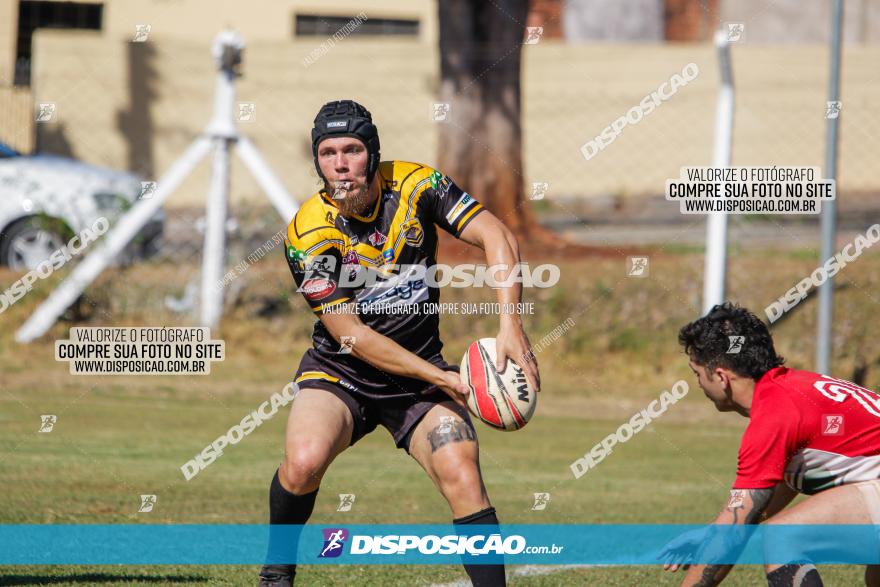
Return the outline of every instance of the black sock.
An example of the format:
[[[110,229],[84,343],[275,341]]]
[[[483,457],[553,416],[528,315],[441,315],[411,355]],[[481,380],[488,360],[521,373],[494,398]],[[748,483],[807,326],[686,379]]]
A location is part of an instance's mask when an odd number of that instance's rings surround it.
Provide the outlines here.
[[[506,584],[504,563],[500,564],[463,564],[464,568],[470,579],[474,587],[504,587]],[[498,521],[494,507],[490,507],[461,518],[453,519],[453,525],[498,525]]]
[[[767,578],[769,587],[823,587],[823,583],[817,570],[813,564],[787,564],[767,574]]]
[[[306,523],[313,511],[318,489],[305,495],[296,495],[286,490],[280,483],[278,470],[276,472],[270,485],[269,498],[269,522],[273,525],[300,525]],[[270,532],[269,545],[269,553],[277,557],[289,558],[295,555],[299,536],[296,532],[291,543],[291,534],[289,530],[271,528]],[[272,563],[272,567],[284,566],[291,575],[295,574],[295,564],[280,565]]]

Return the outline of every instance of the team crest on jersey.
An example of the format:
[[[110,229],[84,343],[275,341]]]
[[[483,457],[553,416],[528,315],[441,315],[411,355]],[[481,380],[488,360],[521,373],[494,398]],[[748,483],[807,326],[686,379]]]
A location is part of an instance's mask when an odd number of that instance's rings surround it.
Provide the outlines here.
[[[358,257],[356,252],[352,248],[346,252],[346,253],[342,259],[342,264],[358,264]]]
[[[435,191],[440,199],[444,198],[450,189],[452,181],[448,176],[444,176],[439,171],[435,171],[431,174],[430,179],[431,186]]]
[[[343,270],[348,270],[348,275],[350,280],[355,279],[361,269],[359,262],[357,253],[351,248],[342,259]]]
[[[374,232],[369,235],[368,239],[371,245],[375,247],[378,247],[383,244],[387,241],[387,237],[383,234],[377,229],[375,229]]]
[[[423,243],[424,237],[422,226],[418,218],[413,218],[401,224],[400,229],[404,237],[406,243],[414,247],[419,247]]]

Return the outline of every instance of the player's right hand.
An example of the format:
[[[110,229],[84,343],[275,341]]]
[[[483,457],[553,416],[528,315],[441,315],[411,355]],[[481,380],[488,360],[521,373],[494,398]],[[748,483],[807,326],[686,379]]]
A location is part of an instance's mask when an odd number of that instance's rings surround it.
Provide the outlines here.
[[[466,409],[467,409],[467,397],[469,394],[469,388],[461,381],[460,376],[457,372],[443,371],[442,379],[438,386],[439,388],[450,396],[454,402]]]

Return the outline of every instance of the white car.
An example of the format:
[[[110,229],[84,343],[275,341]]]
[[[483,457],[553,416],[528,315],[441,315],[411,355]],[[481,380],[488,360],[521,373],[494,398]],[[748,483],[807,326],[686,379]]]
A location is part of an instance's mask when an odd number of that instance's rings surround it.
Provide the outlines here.
[[[118,217],[138,200],[141,194],[141,179],[132,174],[94,166],[71,159],[47,155],[24,156],[0,142],[0,263],[16,270],[31,270],[87,227],[103,216],[113,225]],[[159,211],[131,242],[115,262],[127,263],[136,258],[147,257],[157,252],[164,222],[164,213]]]

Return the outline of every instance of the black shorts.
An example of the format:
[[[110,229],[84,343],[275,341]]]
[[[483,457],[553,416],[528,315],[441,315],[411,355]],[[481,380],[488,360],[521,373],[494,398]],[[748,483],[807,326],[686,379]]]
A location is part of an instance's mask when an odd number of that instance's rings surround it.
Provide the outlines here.
[[[352,377],[347,377],[334,368],[332,363],[323,360],[311,349],[304,354],[293,381],[301,388],[315,388],[328,391],[344,402],[351,412],[354,424],[350,446],[354,444],[381,424],[391,433],[397,447],[409,451],[411,435],[422,418],[437,404],[451,400],[450,396],[435,386],[423,381],[414,382],[403,390],[395,389],[395,393],[388,397],[363,391]],[[433,358],[431,362],[446,371],[460,372],[458,366],[448,364],[441,358]],[[470,419],[467,410],[455,405],[450,407],[470,424]]]

